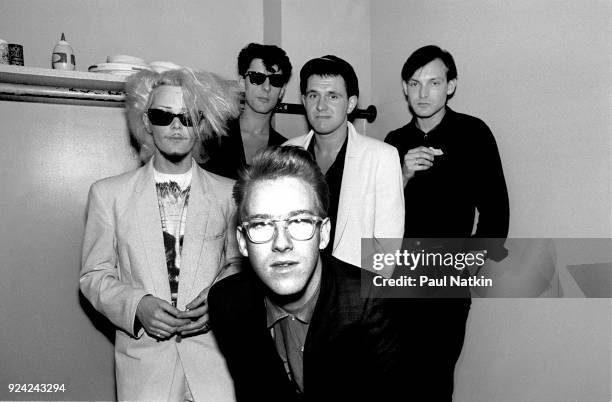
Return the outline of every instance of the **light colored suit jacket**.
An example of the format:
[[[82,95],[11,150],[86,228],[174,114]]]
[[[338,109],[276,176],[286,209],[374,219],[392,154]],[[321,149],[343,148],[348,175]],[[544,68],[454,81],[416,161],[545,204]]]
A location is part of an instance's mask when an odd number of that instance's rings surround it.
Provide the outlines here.
[[[137,306],[143,296],[150,294],[170,302],[171,300],[160,216],[152,160],[139,169],[98,181],[91,186],[83,249],[80,289],[89,301],[117,327],[115,345],[117,393],[120,400],[167,400],[175,367],[180,358],[191,392],[196,401],[234,401],[233,384],[212,333],[186,337],[178,344],[175,337],[159,342],[142,330],[134,334],[134,325]],[[223,268],[240,260],[235,237],[235,208],[231,196],[233,181],[207,172],[194,164],[184,236],[177,305],[181,310],[201,292],[222,275]]]
[[[404,231],[404,200],[402,176],[397,149],[379,140],[360,135],[349,121],[348,126],[348,141],[339,200],[337,221],[335,225],[335,236],[332,253],[336,258],[356,266],[362,266],[361,247],[361,238],[402,238]],[[312,130],[307,134],[290,139],[283,145],[295,145],[307,149],[314,134]]]

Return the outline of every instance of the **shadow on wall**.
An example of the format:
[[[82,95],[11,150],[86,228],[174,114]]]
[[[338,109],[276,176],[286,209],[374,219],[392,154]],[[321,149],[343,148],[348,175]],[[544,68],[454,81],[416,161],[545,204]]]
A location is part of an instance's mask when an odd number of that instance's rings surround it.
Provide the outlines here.
[[[88,318],[95,328],[99,331],[114,345],[115,337],[115,328],[113,324],[103,315],[96,310],[91,304],[83,295],[79,290],[79,302],[80,306]]]

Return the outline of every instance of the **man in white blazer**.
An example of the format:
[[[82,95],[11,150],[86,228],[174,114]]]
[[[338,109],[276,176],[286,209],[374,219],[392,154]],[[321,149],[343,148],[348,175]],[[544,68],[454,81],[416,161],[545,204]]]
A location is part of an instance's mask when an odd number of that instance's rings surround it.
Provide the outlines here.
[[[178,69],[159,73],[144,71],[128,80],[126,104],[131,131],[140,146],[143,159],[149,159],[145,166],[121,175],[101,180],[93,184],[90,191],[79,288],[90,302],[116,326],[115,353],[117,396],[119,400],[234,401],[233,384],[208,324],[206,298],[211,284],[235,270],[239,254],[235,237],[235,209],[231,196],[233,181],[207,172],[195,164],[196,148],[206,133],[223,131],[223,123],[238,112],[233,89],[221,79],[211,74],[187,69]]]
[[[308,134],[289,139],[285,144],[301,146],[311,152],[325,176],[330,188],[330,217],[332,222],[331,247],[325,250],[339,259],[357,266],[362,266],[361,238],[402,238],[404,230],[404,201],[402,177],[396,149],[378,140],[359,134],[348,120],[348,116],[357,106],[359,93],[357,76],[349,63],[335,56],[328,55],[308,61],[300,71],[300,88],[308,122],[312,129]]]

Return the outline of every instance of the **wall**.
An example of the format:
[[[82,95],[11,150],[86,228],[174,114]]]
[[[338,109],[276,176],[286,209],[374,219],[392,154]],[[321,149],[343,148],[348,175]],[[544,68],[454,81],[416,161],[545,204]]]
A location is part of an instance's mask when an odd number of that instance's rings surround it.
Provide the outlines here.
[[[370,19],[369,0],[322,0],[302,1],[284,0],[280,2],[281,14],[281,39],[277,42],[288,54],[295,70],[286,91],[284,102],[301,103],[299,88],[299,71],[308,60],[328,54],[333,54],[346,60],[353,66],[359,79],[360,92],[359,107],[364,108],[371,104],[371,68],[369,56],[370,50]],[[276,114],[275,121],[277,130],[288,137],[294,137],[305,133],[308,129],[305,117]],[[369,125],[362,119],[356,119],[355,123],[358,130],[364,134],[370,130]]]
[[[479,116],[489,124],[498,142],[510,195],[511,209],[511,237],[611,237],[611,151],[612,29],[611,23],[612,4],[608,1],[524,0],[509,2],[500,0],[442,1],[406,1],[382,0],[371,1],[372,97],[380,112],[372,132],[383,134],[406,123],[410,117],[401,89],[400,72],[403,63],[412,51],[426,44],[437,44],[453,52],[459,69],[458,91],[450,104],[455,110]],[[609,299],[569,300],[479,300],[474,300],[468,326],[465,346],[456,371],[456,401],[606,401],[611,399],[611,308]],[[611,262],[610,249],[600,249],[580,257],[583,262]],[[574,251],[557,247],[561,261],[575,260]]]
[[[112,330],[78,296],[78,278],[87,191],[94,180],[131,169],[138,164],[130,148],[122,108],[113,108],[24,103],[0,101],[0,119],[2,123],[0,155],[0,187],[4,189],[0,201],[0,253],[2,260],[0,267],[0,400],[38,399],[81,400],[114,400]],[[105,61],[108,54],[129,54],[149,60],[169,60],[218,72],[228,77],[235,77],[235,59],[238,52],[247,42],[263,40],[263,21],[262,2],[250,0],[202,1],[79,1],[61,0],[52,1],[2,1],[0,16],[0,38],[23,45],[26,66],[48,68],[51,51],[63,30],[76,52],[78,70],[85,70],[91,64]],[[68,391],[58,394],[9,394],[7,386],[11,383],[63,383]]]

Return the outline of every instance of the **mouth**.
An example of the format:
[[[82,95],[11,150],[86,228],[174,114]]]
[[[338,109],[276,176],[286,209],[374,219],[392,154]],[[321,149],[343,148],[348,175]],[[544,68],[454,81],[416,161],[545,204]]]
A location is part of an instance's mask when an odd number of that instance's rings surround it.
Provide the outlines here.
[[[285,270],[289,269],[298,264],[298,262],[296,261],[292,261],[288,260],[286,261],[282,260],[280,261],[276,261],[269,265],[276,270]]]
[[[186,140],[187,138],[180,134],[176,134],[172,135],[167,137],[167,138],[172,141],[179,141]]]
[[[261,102],[266,103],[270,102],[270,99],[265,97],[258,97],[257,99]]]

